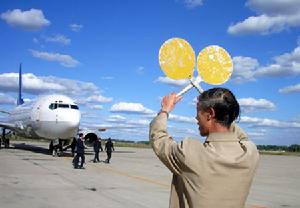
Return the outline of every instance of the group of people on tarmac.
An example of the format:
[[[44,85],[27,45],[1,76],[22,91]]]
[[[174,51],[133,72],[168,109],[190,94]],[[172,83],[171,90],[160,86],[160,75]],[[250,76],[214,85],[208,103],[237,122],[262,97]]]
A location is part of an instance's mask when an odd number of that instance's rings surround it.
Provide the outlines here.
[[[80,133],[78,139],[74,139],[71,144],[72,154],[74,156],[73,161],[73,165],[75,169],[84,169],[83,165],[85,162],[85,149],[86,147],[84,143],[84,137],[83,133]],[[103,150],[101,142],[101,138],[99,138],[97,137],[93,142],[93,147],[95,155],[93,161],[94,163],[99,162],[100,162],[99,157],[99,152]],[[107,142],[105,144],[105,150],[107,154],[107,159],[103,162],[107,163],[111,163],[110,162],[112,151],[114,151],[114,146],[112,141],[111,138],[108,138]],[[80,161],[80,165],[79,163]]]

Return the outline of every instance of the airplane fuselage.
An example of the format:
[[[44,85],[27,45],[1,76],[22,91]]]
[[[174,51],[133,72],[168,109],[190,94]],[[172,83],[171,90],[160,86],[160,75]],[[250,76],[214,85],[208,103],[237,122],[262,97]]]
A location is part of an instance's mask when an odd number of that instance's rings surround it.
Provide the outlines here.
[[[80,120],[80,112],[77,105],[75,104],[73,100],[66,96],[60,95],[47,95],[39,98],[31,104],[25,104],[18,106],[10,112],[9,122],[14,124],[16,128],[16,134],[28,137],[40,138],[52,140],[57,138],[62,139],[69,139],[73,138],[77,134],[79,126]]]

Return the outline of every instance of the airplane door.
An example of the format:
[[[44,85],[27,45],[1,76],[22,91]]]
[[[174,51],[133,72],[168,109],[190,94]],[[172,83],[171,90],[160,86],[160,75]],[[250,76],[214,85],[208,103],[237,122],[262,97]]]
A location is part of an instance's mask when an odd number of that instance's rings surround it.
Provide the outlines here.
[[[39,122],[40,120],[40,105],[38,105],[34,107],[33,112],[34,121]]]

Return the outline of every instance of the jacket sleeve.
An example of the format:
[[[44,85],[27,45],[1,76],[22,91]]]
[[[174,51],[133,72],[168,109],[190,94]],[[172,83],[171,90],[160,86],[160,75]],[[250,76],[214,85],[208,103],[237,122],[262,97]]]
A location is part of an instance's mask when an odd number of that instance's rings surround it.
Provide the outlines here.
[[[169,170],[175,174],[179,175],[181,174],[184,163],[185,158],[183,148],[174,141],[167,131],[167,114],[163,113],[161,113],[155,117],[150,124],[149,137],[150,142],[155,153],[162,162],[166,165]]]

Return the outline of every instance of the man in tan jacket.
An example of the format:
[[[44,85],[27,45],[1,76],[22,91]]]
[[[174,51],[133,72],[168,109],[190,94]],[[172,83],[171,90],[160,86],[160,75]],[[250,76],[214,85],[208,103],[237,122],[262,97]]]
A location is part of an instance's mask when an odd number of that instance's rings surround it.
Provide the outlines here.
[[[169,114],[181,98],[174,93],[164,97],[161,104],[162,107],[160,112],[153,120],[150,125],[150,140],[154,151],[159,158],[173,174],[173,178],[171,186],[170,205],[171,208],[236,208],[243,208],[245,204],[258,162],[259,156],[257,149],[254,143],[249,140],[247,136],[233,121],[239,116],[240,109],[238,103],[232,92],[224,88],[213,88],[202,93],[198,98],[196,118],[201,136],[207,136],[206,140],[203,144],[199,140],[187,138],[177,144],[167,132],[167,122]]]

